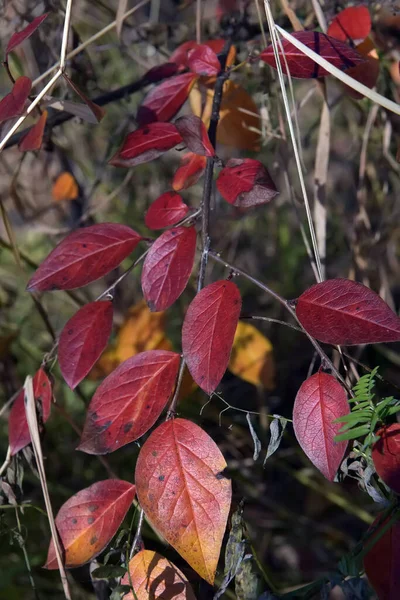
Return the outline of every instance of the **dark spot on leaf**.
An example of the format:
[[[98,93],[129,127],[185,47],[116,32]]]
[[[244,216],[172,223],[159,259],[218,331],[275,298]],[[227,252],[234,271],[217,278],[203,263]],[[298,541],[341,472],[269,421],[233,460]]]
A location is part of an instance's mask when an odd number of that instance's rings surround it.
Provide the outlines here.
[[[68,335],[72,335],[73,333],[73,329],[69,329],[68,331]]]
[[[148,405],[150,404],[146,405],[146,409],[150,409],[150,405]]]
[[[77,524],[77,519],[75,518],[72,519],[72,524]]]
[[[129,422],[125,424],[123,429],[124,433],[128,433],[132,427],[133,426],[133,422]]]
[[[98,540],[97,536],[93,536],[90,540],[90,545],[94,545]]]
[[[58,286],[56,284],[52,284],[50,288],[50,290],[51,290],[53,291],[58,290]]]
[[[105,425],[99,426],[99,431],[103,432],[107,430],[110,426],[112,423],[112,421],[107,421],[107,422],[103,424]]]
[[[158,452],[154,450],[152,452],[152,456],[156,457],[158,454]]]
[[[92,512],[96,511],[99,508],[98,505],[94,504],[92,506],[91,504],[88,508],[89,511]]]
[[[85,248],[87,247],[87,244],[82,244],[82,247]]]
[[[42,384],[42,387],[46,387],[47,386],[47,382],[45,380]]]
[[[239,299],[236,298],[234,301],[234,305],[238,305],[239,303]]]
[[[143,130],[143,134],[146,135],[150,133],[150,129],[147,127],[146,126]]]
[[[158,478],[159,481],[164,481],[165,477],[164,475],[160,475]]]
[[[88,524],[90,524],[94,523],[95,520],[94,517],[89,517],[88,520]]]

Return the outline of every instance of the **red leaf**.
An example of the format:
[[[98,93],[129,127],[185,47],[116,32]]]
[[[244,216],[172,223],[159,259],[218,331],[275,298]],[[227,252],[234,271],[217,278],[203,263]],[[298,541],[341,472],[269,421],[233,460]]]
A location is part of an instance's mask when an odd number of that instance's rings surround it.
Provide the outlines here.
[[[145,216],[145,223],[148,228],[155,230],[164,228],[175,224],[185,217],[190,209],[188,207],[183,201],[181,196],[174,192],[170,191],[161,195],[152,203]]]
[[[58,350],[58,357],[61,371],[64,378],[71,389],[75,388],[85,377],[99,358],[106,346],[112,330],[113,314],[113,306],[111,301],[87,303],[67,322],[60,336]]]
[[[16,80],[10,93],[5,96],[0,102],[0,123],[4,121],[21,115],[24,111],[24,107],[30,93],[32,84],[31,80],[27,77],[23,76]]]
[[[166,78],[172,77],[174,75],[178,72],[178,65],[173,62],[169,62],[153,67],[143,76],[143,80],[149,83],[156,83]]]
[[[349,7],[341,11],[332,21],[328,28],[327,34],[332,37],[341,41],[356,40],[360,40],[366,38],[369,34],[371,30],[371,19],[369,11],[367,7],[363,5]]]
[[[226,467],[226,463],[217,445],[201,428],[189,421],[182,419],[171,419],[158,427],[146,441],[141,450],[137,462],[135,476],[139,501],[147,516],[156,528],[165,538],[199,574],[212,585],[231,503],[231,482],[221,474]]]
[[[400,523],[397,522],[378,539],[374,545],[364,558],[364,566],[366,574],[370,583],[376,592],[379,600],[398,600],[400,584]],[[372,540],[379,535],[381,529],[387,521],[387,519],[372,537]],[[375,527],[382,518],[380,514],[371,526]]]
[[[188,67],[188,55],[191,50],[195,49],[199,45],[194,41],[187,41],[180,45],[171,55],[169,59],[171,63],[172,62],[178,65]]]
[[[331,279],[315,285],[308,289],[299,297],[296,308],[297,317],[306,331],[318,340],[329,344],[348,345],[400,341],[400,319],[378,295],[367,287],[359,283],[345,279]]]
[[[306,380],[301,386],[296,397],[293,410],[293,425],[296,438],[304,452],[319,471],[328,479],[333,481],[336,473],[340,465],[347,447],[347,442],[334,442],[334,437],[338,434],[341,427],[341,423],[334,423],[335,419],[348,414],[349,410],[346,392],[333,376],[322,372],[318,372]]]
[[[8,428],[9,430],[9,443],[11,450],[12,457],[31,442],[31,438],[25,412],[24,394],[24,390],[21,390],[14,402],[10,412]],[[33,379],[33,389],[35,401],[40,405],[41,422],[45,423],[48,419],[50,415],[52,395],[52,388],[51,383],[43,369],[39,369]]]
[[[182,293],[186,286],[192,271],[196,247],[196,231],[193,227],[179,227],[164,232],[153,244],[144,262],[141,280],[144,297],[151,311],[163,311],[170,307]]]
[[[173,352],[160,350],[153,350],[140,353],[126,360],[113,371],[102,383],[97,389],[91,401],[89,406],[80,444],[77,449],[90,454],[105,454],[113,451],[139,438],[152,427],[164,408],[173,391],[180,361],[179,355]]]
[[[154,160],[166,152],[182,142],[182,138],[175,126],[170,123],[161,123],[155,122],[138,129],[127,136],[121,148],[112,158],[108,164],[119,167],[130,167]]]
[[[214,391],[220,382],[227,368],[241,308],[241,300],[240,293],[236,285],[230,281],[223,280],[212,283],[199,292],[190,305],[186,313],[182,331],[182,343],[183,355],[193,379],[204,391],[210,394]]]
[[[168,121],[175,116],[189,96],[189,93],[197,78],[193,73],[184,73],[168,79],[159,85],[155,86],[146,96],[138,111],[137,117],[137,121],[140,126],[159,121],[164,122]]]
[[[259,161],[252,159],[230,159],[217,178],[217,187],[223,198],[228,202],[239,207],[246,208],[267,203],[279,193],[266,168]]]
[[[181,117],[175,121],[175,125],[182,137],[184,142],[190,151],[196,154],[208,157],[212,157],[216,154],[208,136],[207,130],[202,120],[198,117],[194,115],[189,115]]]
[[[365,61],[365,59],[345,43],[328,36],[325,34],[314,31],[299,31],[291,34],[297,39],[322,57],[341,70],[345,70]],[[304,54],[288,41],[284,39],[282,44],[291,76],[295,78],[314,78],[323,77],[329,75],[328,71],[321,67],[311,59]],[[271,44],[261,53],[260,58],[265,62],[276,69],[276,64],[272,46]],[[279,54],[283,72],[287,75],[286,64],[281,49],[279,49]]]
[[[42,263],[28,283],[27,291],[68,290],[78,288],[99,279],[114,269],[135,249],[141,238],[135,231],[124,225],[113,223],[101,223],[74,231],[61,241]]]
[[[40,149],[42,144],[43,136],[48,114],[46,110],[42,113],[39,119],[33,127],[32,126],[19,142],[18,145],[19,150],[23,152],[28,151],[32,151]]]
[[[188,66],[190,70],[199,75],[204,75],[208,76],[213,75],[217,75],[221,69],[221,65],[215,52],[208,45],[198,45],[188,54]]]
[[[88,562],[99,554],[108,544],[119,528],[134,499],[136,487],[128,482],[116,479],[111,479],[98,482],[78,492],[63,504],[56,517],[55,521],[65,554],[64,558],[66,567],[71,568],[80,566]],[[45,569],[57,569],[58,567],[53,541],[51,539]]]
[[[38,17],[37,17],[30,23],[21,31],[13,34],[8,43],[5,54],[6,58],[9,53],[20,44],[25,40],[29,38],[36,30],[47,17],[49,13],[46,13]]]
[[[372,452],[372,457],[376,471],[379,476],[386,484],[390,488],[399,495],[400,493],[400,424],[395,423],[377,430],[376,434],[381,438],[373,445]]]
[[[175,191],[179,191],[183,189],[186,189],[196,184],[205,171],[206,163],[206,157],[197,155],[190,152],[182,156],[181,165],[175,173],[172,183],[172,187]]]

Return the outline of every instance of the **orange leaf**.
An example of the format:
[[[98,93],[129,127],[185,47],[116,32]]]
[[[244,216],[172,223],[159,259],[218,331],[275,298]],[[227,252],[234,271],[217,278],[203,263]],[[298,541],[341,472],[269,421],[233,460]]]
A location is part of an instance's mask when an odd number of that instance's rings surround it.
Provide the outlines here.
[[[115,534],[122,522],[135,496],[135,486],[125,481],[113,479],[98,482],[72,496],[60,509],[55,520],[57,528],[65,554],[64,559],[66,568],[76,567],[86,563],[99,554],[106,546]],[[58,567],[53,540],[51,540],[45,568],[50,569],[57,569]]]
[[[223,474],[226,463],[217,445],[201,428],[189,421],[182,419],[171,419],[155,429],[142,447],[137,461],[135,479],[139,501],[147,516],[156,528],[202,578],[213,584],[231,502],[231,483]]]
[[[379,58],[374,44],[368,36],[360,45],[356,46],[356,50],[366,59],[366,62],[358,64],[357,66],[349,68],[345,73],[371,89],[376,85],[379,74],[380,67]],[[364,96],[349,86],[345,85],[343,86],[347,94],[357,100],[364,98]]]
[[[28,131],[20,141],[18,145],[19,150],[23,152],[28,151],[39,150],[42,144],[43,136],[48,114],[49,113],[45,110],[42,114],[39,119]]]
[[[239,321],[236,331],[229,364],[228,368],[234,374],[244,380],[257,386],[262,386],[266,389],[271,390],[274,386],[274,376],[275,370],[273,356],[272,352],[273,348],[271,342],[252,325]]]
[[[156,598],[167,598],[170,600],[196,600],[193,591],[189,583],[183,573],[171,562],[158,553],[148,550],[142,550],[131,559],[128,566],[130,572],[124,576],[121,582],[122,585],[132,585],[136,596],[134,596],[132,592],[124,595],[124,600],[152,600]]]
[[[189,188],[196,183],[203,174],[205,169],[207,160],[206,156],[202,156],[189,152],[182,156],[181,160],[181,164],[174,175],[172,183],[172,188],[176,191]]]
[[[75,179],[71,173],[67,172],[64,172],[59,175],[54,184],[52,189],[52,193],[53,199],[57,202],[64,200],[73,200],[77,198],[79,194],[79,190],[78,185]]]

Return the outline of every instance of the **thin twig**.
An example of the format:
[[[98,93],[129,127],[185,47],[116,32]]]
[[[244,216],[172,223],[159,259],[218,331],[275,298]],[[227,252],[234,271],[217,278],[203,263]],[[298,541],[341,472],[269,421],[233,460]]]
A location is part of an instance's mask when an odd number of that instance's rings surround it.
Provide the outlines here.
[[[144,521],[144,511],[141,507],[139,514],[139,518],[137,527],[134,539],[133,540],[130,550],[129,558],[132,559],[132,558],[135,553],[136,548],[141,537],[141,532]]]
[[[0,468],[0,476],[2,476],[3,472],[7,469],[11,461],[11,448],[12,447],[8,446],[6,457],[1,467]]]

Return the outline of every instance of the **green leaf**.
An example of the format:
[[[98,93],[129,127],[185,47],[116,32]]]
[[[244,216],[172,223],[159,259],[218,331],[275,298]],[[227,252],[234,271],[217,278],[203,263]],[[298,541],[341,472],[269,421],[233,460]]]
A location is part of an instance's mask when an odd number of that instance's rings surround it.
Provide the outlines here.
[[[96,579],[108,579],[121,577],[126,574],[126,569],[116,565],[104,565],[97,568],[92,572],[92,576]]]
[[[344,433],[337,435],[334,439],[336,442],[349,440],[364,436],[369,433],[370,429],[369,424],[368,426],[364,425],[365,426],[356,427]]]

